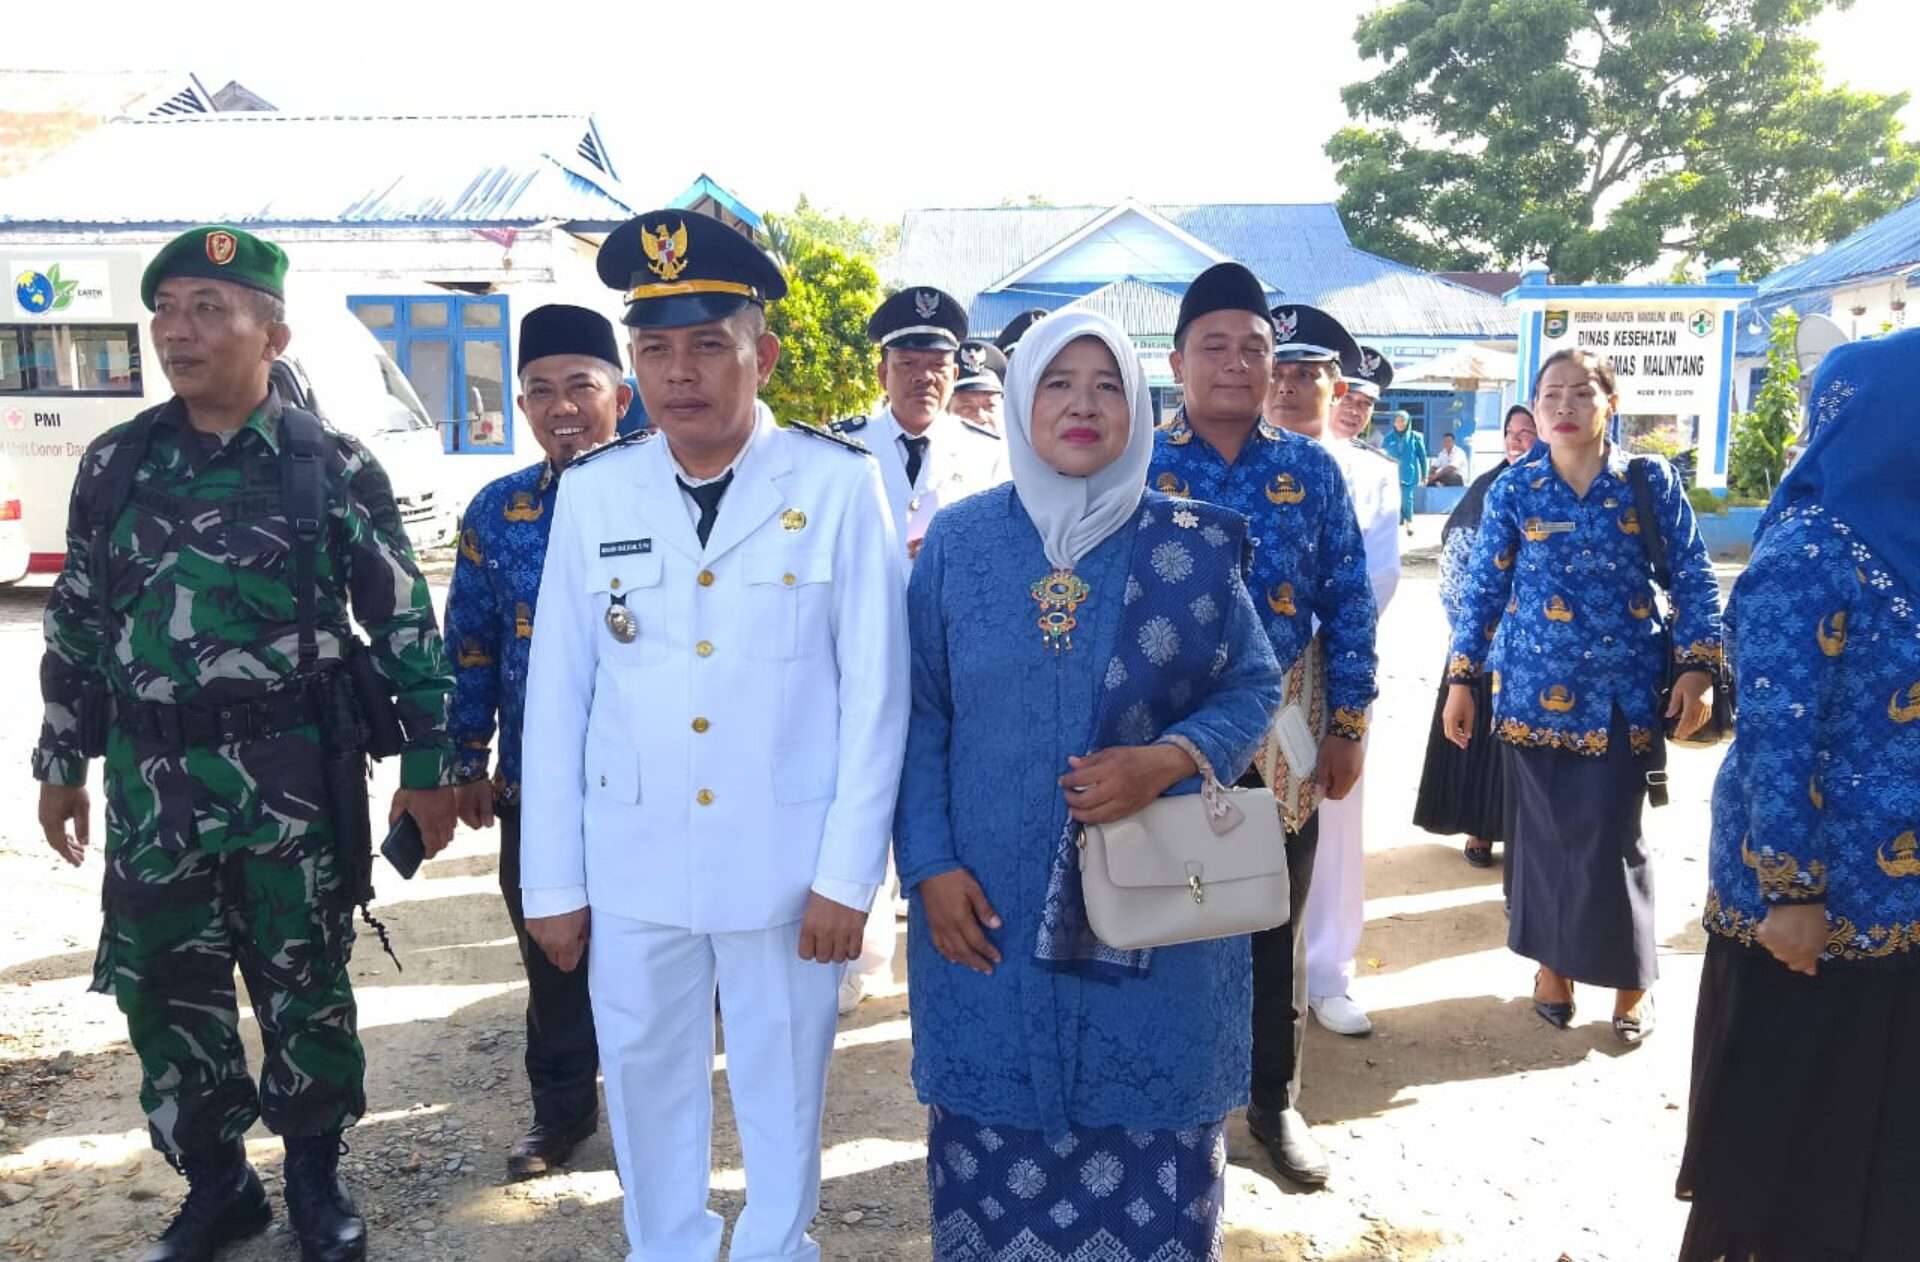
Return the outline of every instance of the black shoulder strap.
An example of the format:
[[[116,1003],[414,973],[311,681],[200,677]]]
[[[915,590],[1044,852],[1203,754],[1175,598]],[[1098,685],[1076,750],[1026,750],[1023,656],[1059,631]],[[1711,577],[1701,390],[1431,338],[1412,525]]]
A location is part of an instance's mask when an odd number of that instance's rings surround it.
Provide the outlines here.
[[[310,411],[284,404],[280,416],[280,467],[283,510],[292,532],[292,571],[298,629],[298,661],[300,670],[310,670],[318,661],[315,561],[325,517],[325,433],[322,421]]]
[[[1670,590],[1672,577],[1664,531],[1655,509],[1649,478],[1650,460],[1636,457],[1629,462],[1629,473],[1635,504],[1636,519],[1642,544],[1655,580],[1663,590]]]
[[[85,504],[85,518],[89,544],[90,571],[88,575],[104,643],[110,642],[111,632],[105,562],[114,525],[131,496],[140,466],[147,451],[155,418],[161,409],[157,407],[141,413],[124,430],[107,456],[102,470],[89,486]]]

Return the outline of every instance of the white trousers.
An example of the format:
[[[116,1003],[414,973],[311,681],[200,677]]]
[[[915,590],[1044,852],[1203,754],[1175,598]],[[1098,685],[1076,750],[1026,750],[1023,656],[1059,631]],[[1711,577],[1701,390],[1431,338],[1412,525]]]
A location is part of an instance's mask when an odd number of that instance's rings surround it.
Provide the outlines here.
[[[624,1193],[629,1262],[717,1262],[724,1220],[709,1209],[716,984],[723,1004],[728,1082],[742,1148],[748,1199],[731,1237],[731,1262],[815,1262],[821,1254],[806,1230],[818,1210],[824,1094],[837,1017],[836,994],[842,967],[798,959],[799,922],[752,932],[702,934],[594,912],[591,920],[589,985],[616,1159]]]
[[[1319,835],[1306,911],[1305,946],[1308,994],[1314,1000],[1346,995],[1355,972],[1355,956],[1361,941],[1365,918],[1363,810],[1367,782],[1363,774],[1344,800],[1322,802],[1319,811]]]

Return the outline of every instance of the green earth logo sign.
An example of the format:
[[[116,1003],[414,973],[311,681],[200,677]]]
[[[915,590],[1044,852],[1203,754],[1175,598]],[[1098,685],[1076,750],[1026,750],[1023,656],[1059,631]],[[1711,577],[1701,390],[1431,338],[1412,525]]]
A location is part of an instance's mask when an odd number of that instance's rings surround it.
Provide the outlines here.
[[[36,314],[65,310],[73,301],[78,281],[63,278],[58,263],[49,266],[45,273],[31,270],[24,271],[15,278],[15,293],[18,304],[25,311]]]

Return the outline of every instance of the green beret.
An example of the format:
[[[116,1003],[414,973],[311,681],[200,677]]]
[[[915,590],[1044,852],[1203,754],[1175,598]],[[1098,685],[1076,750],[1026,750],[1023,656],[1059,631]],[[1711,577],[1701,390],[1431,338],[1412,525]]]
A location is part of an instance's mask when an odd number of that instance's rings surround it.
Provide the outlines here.
[[[181,276],[222,280],[284,299],[284,279],[288,263],[284,250],[243,230],[223,225],[209,225],[191,229],[164,245],[146,268],[141,283],[142,302],[150,311],[154,309],[157,285],[166,278]]]

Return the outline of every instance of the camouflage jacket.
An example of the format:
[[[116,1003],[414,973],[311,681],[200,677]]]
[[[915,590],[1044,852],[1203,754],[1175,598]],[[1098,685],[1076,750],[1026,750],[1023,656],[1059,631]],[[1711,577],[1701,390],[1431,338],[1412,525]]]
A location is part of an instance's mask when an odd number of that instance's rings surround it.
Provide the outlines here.
[[[116,700],[214,704],[256,697],[295,672],[298,638],[289,528],[281,512],[278,400],[273,397],[225,440],[194,431],[179,399],[160,408],[129,499],[112,527],[102,568],[93,564],[86,506],[114,445],[128,436],[132,422],[97,438],[82,458],[69,515],[66,562],[47,605],[41,675],[46,717],[32,761],[35,778],[67,786],[86,782],[78,725],[82,690],[102,672]],[[415,742],[401,755],[402,787],[425,788],[452,782],[452,749],[445,730],[452,679],[425,582],[406,541],[386,474],[360,442],[329,429],[328,523],[315,559],[318,646],[322,664],[340,658],[352,616],[366,630],[377,667],[395,690],[400,714]],[[220,851],[324,831],[318,729],[310,726],[253,741],[177,752],[141,748],[117,723],[109,733],[105,773],[109,846],[124,843],[129,833],[158,832],[163,845]],[[112,618],[105,640],[94,596],[95,574],[103,574]]]

